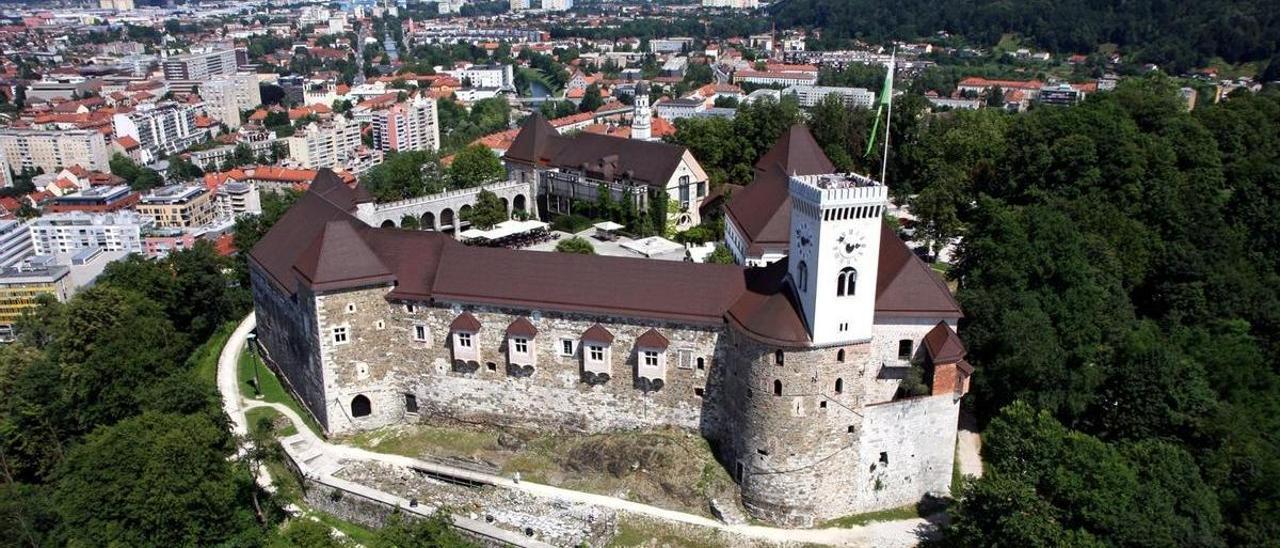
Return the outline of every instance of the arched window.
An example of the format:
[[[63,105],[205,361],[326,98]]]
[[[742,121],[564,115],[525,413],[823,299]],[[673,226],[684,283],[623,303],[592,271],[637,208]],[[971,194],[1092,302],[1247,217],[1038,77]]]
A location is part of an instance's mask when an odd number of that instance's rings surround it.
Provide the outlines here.
[[[835,393],[842,394],[843,390],[843,382],[842,378],[837,378],[835,382]]]
[[[776,350],[775,353],[775,364],[779,366],[784,365],[784,354],[782,350]]]
[[[358,395],[351,400],[351,416],[357,418],[367,416],[371,414],[371,402],[365,395]]]
[[[840,362],[844,362],[846,354],[844,349],[840,349],[837,353],[837,361]]]
[[[856,270],[850,267],[846,267],[839,272],[837,281],[838,285],[837,292],[837,296],[851,296],[855,294],[856,286],[857,274]]]
[[[782,396],[782,384],[780,380],[775,379],[773,385],[773,390],[774,396]]]
[[[801,292],[807,292],[807,280],[808,278],[807,265],[804,261],[800,261],[797,270],[798,279],[796,282],[798,287]]]

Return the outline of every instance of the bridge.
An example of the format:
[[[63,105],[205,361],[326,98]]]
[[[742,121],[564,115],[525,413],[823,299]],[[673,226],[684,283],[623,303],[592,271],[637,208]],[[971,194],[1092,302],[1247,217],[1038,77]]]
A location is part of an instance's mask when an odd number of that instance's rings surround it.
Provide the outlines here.
[[[468,224],[462,220],[475,204],[480,191],[487,190],[497,195],[507,210],[508,218],[518,212],[526,212],[534,219],[537,215],[533,202],[536,193],[531,183],[515,181],[501,181],[474,187],[454,190],[421,197],[379,204],[360,204],[357,209],[357,217],[370,226],[387,227],[400,227],[405,216],[417,219],[421,229],[458,233]]]

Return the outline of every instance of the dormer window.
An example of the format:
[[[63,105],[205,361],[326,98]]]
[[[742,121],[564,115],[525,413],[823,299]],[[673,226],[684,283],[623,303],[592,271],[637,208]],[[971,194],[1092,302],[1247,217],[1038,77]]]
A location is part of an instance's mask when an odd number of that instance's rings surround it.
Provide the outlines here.
[[[659,353],[655,350],[646,350],[642,352],[643,364],[646,367],[651,367],[655,368],[659,366]]]
[[[455,366],[456,370],[472,370],[478,367],[477,361],[479,357],[477,336],[481,326],[480,322],[469,313],[462,313],[450,325]]]
[[[515,353],[520,354],[528,354],[529,341],[525,338],[512,338]]]
[[[597,324],[586,330],[581,337],[581,344],[584,349],[582,353],[582,381],[591,385],[603,384],[611,378],[612,372],[612,360],[610,350],[614,337],[608,330]]]
[[[637,364],[636,381],[638,387],[646,391],[652,391],[660,389],[665,382],[665,357],[669,342],[667,338],[655,330],[650,329],[636,339]]]
[[[507,341],[508,373],[513,376],[520,377],[526,377],[533,374],[536,363],[536,354],[534,346],[534,341],[537,334],[537,328],[525,317],[519,317],[508,326],[506,331]]]

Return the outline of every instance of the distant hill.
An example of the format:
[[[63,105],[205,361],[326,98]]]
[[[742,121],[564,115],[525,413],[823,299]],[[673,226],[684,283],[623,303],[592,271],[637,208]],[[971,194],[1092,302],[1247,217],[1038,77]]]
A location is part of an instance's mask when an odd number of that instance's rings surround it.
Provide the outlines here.
[[[996,44],[1004,33],[1017,33],[1038,47],[1053,52],[1091,53],[1101,44],[1115,43],[1125,55],[1135,55],[1138,61],[1169,65],[1178,70],[1199,66],[1217,56],[1229,62],[1266,61],[1280,50],[1280,8],[1274,0],[1205,0],[1190,2],[1167,0],[783,0],[770,8],[779,26],[800,25],[824,28],[823,41],[834,42],[854,37],[873,40],[919,38],[944,30],[987,46]]]

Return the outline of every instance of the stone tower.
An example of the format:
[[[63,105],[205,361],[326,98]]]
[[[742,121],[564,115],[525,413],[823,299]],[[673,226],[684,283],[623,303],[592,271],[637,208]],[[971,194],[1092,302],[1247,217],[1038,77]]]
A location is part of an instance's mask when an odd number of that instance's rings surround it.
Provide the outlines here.
[[[634,96],[634,115],[632,125],[631,137],[634,139],[647,140],[652,139],[651,134],[652,112],[649,97],[649,84],[645,81],[641,81],[636,84]]]
[[[867,342],[872,339],[882,214],[887,197],[886,187],[869,178],[853,174],[817,174],[790,177],[788,183],[792,204],[790,224],[789,272],[813,345],[818,346]]]

